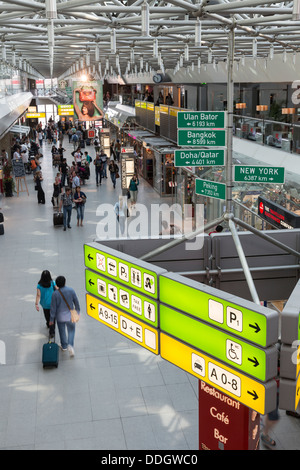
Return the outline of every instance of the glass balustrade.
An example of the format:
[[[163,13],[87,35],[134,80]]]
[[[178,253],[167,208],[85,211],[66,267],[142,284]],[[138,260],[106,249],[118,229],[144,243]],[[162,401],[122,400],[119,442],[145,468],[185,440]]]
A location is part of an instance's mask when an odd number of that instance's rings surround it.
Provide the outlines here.
[[[277,121],[273,121],[262,118],[256,118],[238,115],[234,115],[234,135],[239,138],[254,141],[258,144],[277,148],[290,153],[300,153],[300,123],[285,123]]]

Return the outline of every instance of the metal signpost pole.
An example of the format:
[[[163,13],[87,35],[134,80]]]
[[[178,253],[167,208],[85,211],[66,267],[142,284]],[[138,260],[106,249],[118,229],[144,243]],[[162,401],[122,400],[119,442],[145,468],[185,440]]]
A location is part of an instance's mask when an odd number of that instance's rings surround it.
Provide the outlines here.
[[[230,29],[228,36],[228,68],[227,91],[227,108],[228,112],[227,129],[227,149],[226,172],[226,213],[224,216],[225,220],[228,219],[229,223],[229,227],[238,252],[248,285],[254,302],[259,304],[259,299],[257,295],[254,283],[238,235],[234,224],[232,220],[233,216],[232,211],[232,195],[233,177],[232,173],[233,167],[232,162],[233,140],[233,95],[234,91],[233,74],[234,52],[234,25]]]
[[[229,32],[228,37],[228,56],[227,63],[228,67],[227,90],[227,114],[228,112],[227,121],[227,149],[226,172],[226,212],[229,213],[232,211],[232,160],[233,138],[233,94],[234,90],[233,77],[234,49],[234,27],[232,26]]]
[[[247,283],[253,300],[256,304],[260,305],[260,301],[254,284],[248,264],[245,255],[234,223],[232,219],[229,219],[229,226],[239,257],[242,266],[244,271]]]

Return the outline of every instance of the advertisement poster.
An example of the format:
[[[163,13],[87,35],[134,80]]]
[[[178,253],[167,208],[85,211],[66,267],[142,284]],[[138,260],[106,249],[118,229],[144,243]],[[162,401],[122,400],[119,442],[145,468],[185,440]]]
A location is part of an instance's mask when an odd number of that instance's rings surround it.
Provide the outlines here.
[[[103,116],[103,94],[102,83],[99,81],[81,82],[83,81],[74,81],[73,84],[73,93],[74,115],[74,120],[85,121],[99,121]]]

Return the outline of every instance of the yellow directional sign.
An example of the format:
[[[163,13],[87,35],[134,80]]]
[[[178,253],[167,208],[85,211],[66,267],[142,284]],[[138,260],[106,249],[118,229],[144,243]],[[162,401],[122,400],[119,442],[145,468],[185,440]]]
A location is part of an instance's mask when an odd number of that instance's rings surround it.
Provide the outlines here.
[[[159,354],[159,339],[158,330],[138,320],[134,317],[126,314],[120,310],[87,293],[86,295],[87,314],[91,317],[97,320],[143,347],[149,350],[153,353],[157,355]]]
[[[296,373],[296,377],[298,377],[300,373],[300,345],[297,350],[296,361],[297,359]]]
[[[295,410],[297,410],[299,404],[300,398],[300,373],[296,382],[295,403]]]
[[[275,379],[263,384],[250,378],[204,354],[200,351],[180,342],[173,338],[161,332],[160,339],[161,357],[200,379],[245,405],[263,415],[275,409],[276,405],[276,394],[277,388]]]

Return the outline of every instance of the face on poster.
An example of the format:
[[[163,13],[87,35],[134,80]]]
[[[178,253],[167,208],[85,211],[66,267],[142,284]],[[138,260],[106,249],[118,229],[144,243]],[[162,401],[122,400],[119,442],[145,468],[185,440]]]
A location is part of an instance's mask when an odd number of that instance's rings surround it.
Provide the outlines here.
[[[103,116],[103,92],[102,85],[101,81],[91,81],[87,82],[79,81],[75,81],[73,84],[73,98],[74,110],[75,114],[74,118],[80,121],[99,121]]]

